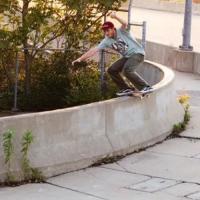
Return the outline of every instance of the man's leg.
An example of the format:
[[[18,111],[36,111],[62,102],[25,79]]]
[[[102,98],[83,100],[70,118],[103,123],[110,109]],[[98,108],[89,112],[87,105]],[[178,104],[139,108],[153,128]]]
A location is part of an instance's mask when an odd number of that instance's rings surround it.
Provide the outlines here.
[[[126,58],[122,58],[120,59],[111,65],[111,67],[107,70],[112,79],[117,85],[120,89],[121,90],[123,90],[129,88],[129,87],[125,82],[122,77],[121,78],[120,71],[121,73],[124,67],[125,62],[126,63],[128,59]]]
[[[132,82],[130,83],[133,83],[138,90],[141,90],[146,87],[150,85],[136,72],[135,71],[139,65],[143,63],[144,59],[144,56],[140,54],[135,54],[129,58],[128,59],[125,64],[124,67],[124,68],[123,72],[126,77]]]

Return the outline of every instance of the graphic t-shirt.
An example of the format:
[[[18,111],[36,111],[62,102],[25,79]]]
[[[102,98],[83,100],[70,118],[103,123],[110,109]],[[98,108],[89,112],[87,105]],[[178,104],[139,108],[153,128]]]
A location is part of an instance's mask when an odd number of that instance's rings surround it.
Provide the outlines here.
[[[128,30],[124,30],[120,28],[121,29],[116,29],[116,38],[113,38],[105,37],[98,46],[99,49],[111,48],[118,52],[124,57],[130,57],[131,55],[139,53],[145,55],[144,49],[143,48],[135,39],[130,33]]]

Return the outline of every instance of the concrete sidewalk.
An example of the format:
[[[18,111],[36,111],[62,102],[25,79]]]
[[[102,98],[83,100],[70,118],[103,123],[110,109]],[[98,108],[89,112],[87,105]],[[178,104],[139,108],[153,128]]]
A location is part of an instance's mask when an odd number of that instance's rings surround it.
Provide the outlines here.
[[[188,93],[192,96],[191,103],[191,111],[192,117],[188,130],[184,132],[180,138],[175,138],[167,140],[162,143],[149,148],[145,151],[131,155],[115,163],[87,169],[49,179],[46,184],[31,184],[13,188],[0,188],[0,199],[5,200],[97,200],[101,199],[106,200],[131,200],[135,199],[140,200],[183,200],[192,199],[196,200],[200,199],[200,175],[199,171],[200,167],[200,139],[199,126],[200,122],[198,117],[200,113],[200,90],[199,86],[200,76],[177,72],[177,77],[175,83],[177,89],[177,93],[182,94]]]
[[[184,13],[185,9],[185,1],[175,0],[141,0],[134,0],[133,2],[133,6],[139,8],[141,8],[155,10],[168,12],[179,13]],[[200,6],[197,2],[196,4],[193,0],[193,6],[192,13],[195,15],[200,15]],[[128,1],[122,6],[128,7],[129,1]]]
[[[143,9],[133,7],[132,10],[132,22],[138,22],[147,21],[147,41],[149,41],[164,44],[169,46],[178,47],[182,44],[182,31],[184,18],[183,14],[177,13],[166,12],[153,10]],[[200,38],[199,40],[200,32],[200,16],[196,15],[193,15],[192,27],[191,42],[192,46],[194,47],[194,51],[200,52]],[[133,33],[137,38],[141,38],[141,28],[139,27],[135,27],[133,28],[132,29]],[[127,19],[127,14],[121,13],[120,12],[120,16],[121,16],[125,19]],[[115,22],[117,21],[112,21]]]

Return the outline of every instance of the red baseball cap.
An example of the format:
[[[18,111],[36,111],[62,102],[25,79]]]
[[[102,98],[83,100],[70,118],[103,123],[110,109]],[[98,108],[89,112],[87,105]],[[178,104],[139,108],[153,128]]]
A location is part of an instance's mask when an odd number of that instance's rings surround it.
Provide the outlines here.
[[[112,22],[108,21],[106,22],[102,25],[102,28],[104,31],[110,29],[110,28],[114,28],[114,24]]]

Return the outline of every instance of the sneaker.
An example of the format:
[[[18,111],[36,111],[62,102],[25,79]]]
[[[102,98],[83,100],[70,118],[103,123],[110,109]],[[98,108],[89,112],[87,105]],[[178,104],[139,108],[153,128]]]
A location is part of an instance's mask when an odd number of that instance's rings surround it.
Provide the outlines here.
[[[151,86],[147,86],[145,87],[141,90],[140,91],[142,94],[151,93],[153,92],[153,88]]]
[[[130,95],[135,91],[133,89],[127,88],[129,89],[124,89],[119,91],[119,92],[116,93],[117,96],[125,96]]]

